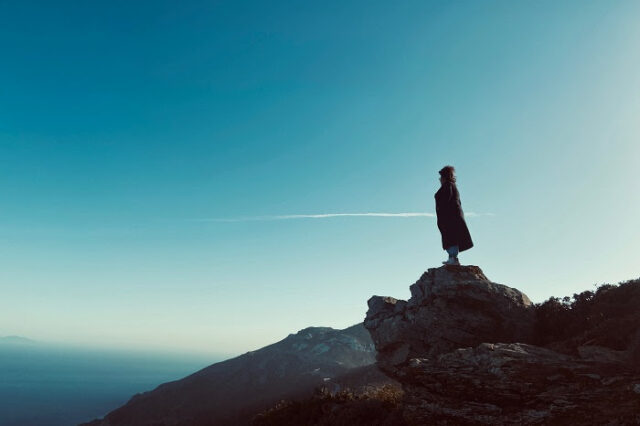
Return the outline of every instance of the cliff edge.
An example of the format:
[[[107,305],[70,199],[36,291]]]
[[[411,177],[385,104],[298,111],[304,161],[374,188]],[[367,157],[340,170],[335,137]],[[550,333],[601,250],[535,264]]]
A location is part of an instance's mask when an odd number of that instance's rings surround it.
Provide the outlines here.
[[[540,313],[545,313],[544,326],[549,327],[549,305],[542,309],[532,304],[525,294],[516,289],[490,281],[477,266],[445,266],[427,270],[411,288],[411,298],[407,301],[373,295],[368,302],[369,307],[364,324],[369,331],[377,350],[377,362],[381,370],[401,383],[404,391],[402,408],[405,421],[412,425],[485,425],[580,424],[625,425],[640,424],[640,374],[636,365],[640,325],[637,312],[632,309],[610,314],[611,318],[601,313],[601,323],[563,342],[555,341],[543,346],[539,345]],[[593,331],[605,324],[616,324],[621,321],[625,326],[624,349],[593,345]],[[640,302],[640,281],[633,287],[627,286],[625,295],[616,296],[628,300],[631,294]],[[588,292],[591,311],[595,310],[598,295]],[[615,290],[608,286],[599,299],[610,298]],[[559,305],[571,314],[571,304]],[[590,341],[580,341],[581,336],[588,336]],[[588,317],[583,328],[590,328]],[[570,348],[561,353],[559,348]]]

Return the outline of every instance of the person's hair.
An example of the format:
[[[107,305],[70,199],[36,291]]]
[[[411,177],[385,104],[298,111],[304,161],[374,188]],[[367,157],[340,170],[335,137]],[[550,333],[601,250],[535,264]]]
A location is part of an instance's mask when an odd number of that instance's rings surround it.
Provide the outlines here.
[[[456,182],[455,172],[455,168],[453,166],[447,165],[440,170],[439,173],[443,179],[443,180],[448,181],[454,183]]]

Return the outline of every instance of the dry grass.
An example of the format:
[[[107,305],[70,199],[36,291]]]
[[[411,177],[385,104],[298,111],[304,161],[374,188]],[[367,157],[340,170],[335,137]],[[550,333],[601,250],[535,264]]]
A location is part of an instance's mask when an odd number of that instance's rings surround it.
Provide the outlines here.
[[[318,388],[312,397],[301,401],[281,401],[274,407],[256,416],[253,421],[253,426],[301,426],[305,425],[324,426],[380,426],[405,425],[400,409],[403,393],[397,386],[386,385],[379,388],[362,392],[356,392],[349,389],[333,393],[324,388]]]

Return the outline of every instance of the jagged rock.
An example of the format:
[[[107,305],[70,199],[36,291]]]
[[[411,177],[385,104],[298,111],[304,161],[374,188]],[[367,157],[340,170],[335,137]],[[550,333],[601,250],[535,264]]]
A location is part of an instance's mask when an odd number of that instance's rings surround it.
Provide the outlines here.
[[[580,359],[605,363],[613,363],[628,364],[630,360],[630,355],[629,351],[619,351],[604,347],[593,345],[584,345],[577,348]]]
[[[372,296],[368,302],[369,307],[364,324],[369,331],[378,351],[378,363],[383,370],[392,375],[402,375],[403,370],[399,368],[411,358],[432,356],[451,351],[457,348],[475,346],[484,342],[529,342],[533,331],[534,317],[530,301],[526,295],[515,289],[489,281],[478,266],[446,266],[430,269],[410,288],[412,296],[408,301],[398,300],[390,297]]]
[[[562,425],[573,424],[596,425],[640,425],[640,322],[637,333],[633,328],[635,311],[626,305],[619,319],[609,307],[627,301],[624,296],[635,297],[631,287],[622,288],[620,293],[604,293],[608,310],[592,310],[603,320],[575,330],[581,335],[566,337],[567,341],[551,341],[549,347],[565,349],[564,353],[530,344],[541,339],[532,333],[540,329],[536,309],[525,295],[518,290],[489,281],[477,266],[446,266],[429,270],[410,288],[412,297],[407,301],[377,296],[371,297],[364,325],[369,331],[378,352],[377,361],[381,369],[402,384],[404,397],[401,409],[408,425]],[[615,328],[615,324],[625,326],[624,339],[602,339],[603,334]],[[593,343],[613,341],[618,346],[608,347]]]
[[[640,424],[640,396],[633,391],[638,378],[618,364],[604,364],[579,360],[547,349],[525,344],[485,344],[472,348],[464,348],[429,359],[412,359],[407,368],[408,380],[403,383],[406,397],[404,415],[409,424],[460,425],[519,425],[552,424],[625,425]]]

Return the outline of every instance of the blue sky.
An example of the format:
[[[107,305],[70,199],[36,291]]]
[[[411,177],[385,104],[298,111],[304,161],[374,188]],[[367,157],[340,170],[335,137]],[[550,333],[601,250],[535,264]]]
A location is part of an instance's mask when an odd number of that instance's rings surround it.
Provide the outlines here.
[[[240,218],[343,213],[433,213],[438,170],[447,163],[456,166],[463,205],[476,246],[460,255],[463,263],[479,265],[492,280],[522,289],[535,301],[593,288],[593,284],[638,278],[640,182],[637,171],[640,155],[640,5],[633,1],[474,1],[182,2],[142,1],[54,2],[7,1],[0,3],[0,192],[3,196],[0,211],[0,335],[18,334],[37,339],[108,346],[156,348],[233,354],[255,349],[312,324],[342,328],[362,320],[371,294],[408,298],[408,288],[428,267],[437,267],[445,257],[434,217],[346,217],[234,220]]]

